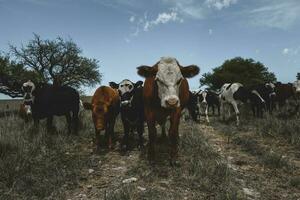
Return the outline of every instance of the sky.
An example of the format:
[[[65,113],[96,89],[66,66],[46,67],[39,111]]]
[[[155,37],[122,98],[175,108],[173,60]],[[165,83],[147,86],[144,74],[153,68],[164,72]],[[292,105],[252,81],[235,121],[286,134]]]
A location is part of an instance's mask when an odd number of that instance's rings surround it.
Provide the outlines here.
[[[9,43],[18,46],[25,45],[33,36],[33,32],[39,35],[44,39],[54,39],[59,36],[67,39],[71,38],[82,50],[84,56],[99,60],[100,70],[103,75],[102,85],[107,85],[109,81],[119,82],[125,78],[135,81],[144,79],[136,74],[136,67],[143,65],[153,66],[162,56],[171,56],[176,58],[182,66],[193,64],[199,65],[201,71],[199,75],[189,80],[191,89],[197,89],[202,74],[211,71],[212,68],[220,66],[225,60],[240,56],[246,58],[252,58],[263,63],[270,71],[274,72],[278,80],[284,82],[291,82],[295,80],[296,73],[300,71],[300,0],[294,0],[145,0],[0,0],[0,51],[9,52]],[[87,94],[92,94],[97,87],[85,89]],[[6,97],[0,94],[0,98]]]

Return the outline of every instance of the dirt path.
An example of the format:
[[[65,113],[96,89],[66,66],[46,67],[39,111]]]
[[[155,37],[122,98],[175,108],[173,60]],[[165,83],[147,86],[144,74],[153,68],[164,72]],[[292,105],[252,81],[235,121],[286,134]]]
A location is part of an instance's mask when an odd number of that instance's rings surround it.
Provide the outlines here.
[[[138,194],[137,197],[147,199],[210,199],[210,195],[214,196],[214,194],[206,194],[206,192],[196,197],[193,191],[197,190],[197,187],[183,184],[179,184],[174,174],[178,174],[178,169],[172,169],[165,164],[158,166],[154,169],[148,166],[148,161],[144,158],[145,154],[135,149],[124,154],[116,146],[116,149],[108,152],[103,152],[98,155],[93,153],[93,144],[90,139],[82,140],[82,143],[74,149],[70,149],[69,153],[80,154],[80,156],[90,157],[78,178],[80,183],[78,188],[67,192],[67,199],[127,199],[132,198],[132,193]],[[289,163],[279,168],[272,168],[265,165],[262,161],[263,155],[245,151],[241,141],[229,138],[224,125],[214,121],[211,125],[203,124],[196,124],[186,123],[181,126],[181,131],[187,131],[191,126],[208,140],[209,145],[227,162],[228,166],[234,175],[233,179],[237,183],[243,194],[239,195],[239,199],[300,199],[300,192],[299,188],[291,186],[291,182],[295,177],[299,177],[299,156],[297,159],[297,151],[291,147],[287,150],[287,145],[285,144],[277,145],[276,151],[286,150],[285,156]],[[251,139],[259,146],[267,145],[264,141],[255,137]],[[249,134],[239,130],[241,136]]]

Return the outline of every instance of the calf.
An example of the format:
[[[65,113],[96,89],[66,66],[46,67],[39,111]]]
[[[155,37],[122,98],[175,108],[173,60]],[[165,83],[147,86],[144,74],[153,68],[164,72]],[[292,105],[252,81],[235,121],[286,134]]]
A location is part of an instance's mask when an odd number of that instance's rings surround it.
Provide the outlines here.
[[[127,79],[125,79],[118,84],[114,82],[110,82],[109,85],[113,88],[118,90],[121,99],[120,106],[120,112],[123,125],[124,129],[124,134],[123,143],[128,150],[129,146],[129,142],[128,139],[130,130],[136,129],[139,137],[139,141],[138,144],[139,148],[143,148],[143,143],[144,121],[144,116],[143,93],[143,81],[138,81],[134,83]]]
[[[118,91],[110,87],[104,86],[100,86],[95,92],[92,98],[92,99],[91,103],[84,102],[83,104],[85,109],[91,110],[92,112],[92,117],[94,125],[96,137],[96,145],[97,149],[95,150],[99,151],[100,149],[100,135],[101,131],[105,130],[105,139],[107,142],[109,148],[111,149],[112,147],[112,138],[114,134],[114,127],[117,115],[119,114],[120,99]]]
[[[167,57],[163,57],[153,66],[142,66],[138,67],[138,74],[146,78],[144,83],[143,94],[145,114],[147,124],[149,133],[149,144],[148,157],[151,161],[155,157],[156,131],[156,123],[164,124],[168,116],[170,117],[170,127],[169,131],[170,145],[170,163],[175,165],[178,154],[178,143],[179,137],[178,130],[181,114],[181,112],[188,103],[189,99],[189,86],[186,78],[191,78],[199,73],[199,68],[195,65],[184,67],[181,66],[175,58]]]
[[[24,104],[28,107],[27,112],[30,113],[29,111],[31,108],[32,117],[36,126],[40,119],[47,118],[47,128],[49,131],[52,127],[53,116],[64,116],[65,114],[68,126],[68,131],[70,134],[73,125],[73,132],[77,134],[78,128],[78,123],[79,101],[79,93],[74,89],[70,87],[66,86],[56,86],[45,84],[38,84],[36,87],[31,81],[27,81],[29,82],[24,83],[22,88],[25,94],[24,99]]]
[[[204,111],[205,117],[207,122],[211,122],[209,120],[208,114],[209,108],[212,108],[213,112],[214,115],[215,111],[215,106],[216,106],[218,110],[218,114],[220,114],[220,103],[219,98],[217,94],[211,91],[207,90],[197,92],[198,100],[198,106],[200,111],[202,106],[203,107],[205,111],[205,113]]]
[[[221,87],[219,96],[221,103],[221,110],[223,121],[225,118],[225,104],[229,104],[233,106],[236,116],[236,123],[238,126],[240,121],[239,119],[239,115],[240,113],[238,108],[238,104],[247,103],[249,100],[252,106],[259,104],[263,104],[265,102],[264,101],[261,97],[258,92],[249,90],[239,83],[226,83]]]

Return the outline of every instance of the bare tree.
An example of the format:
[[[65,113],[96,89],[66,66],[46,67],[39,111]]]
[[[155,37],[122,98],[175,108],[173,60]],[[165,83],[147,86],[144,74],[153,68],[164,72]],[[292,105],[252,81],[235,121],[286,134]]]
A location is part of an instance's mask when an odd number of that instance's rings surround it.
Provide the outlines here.
[[[99,65],[97,60],[84,57],[81,50],[71,39],[65,40],[59,37],[54,40],[44,40],[38,35],[34,33],[34,38],[30,40],[26,46],[21,45],[21,48],[11,45],[10,46],[11,51],[18,61],[24,65],[26,69],[36,71],[42,82],[51,83],[55,85],[66,85],[78,88],[82,86],[93,86],[101,81],[102,76],[99,70]]]

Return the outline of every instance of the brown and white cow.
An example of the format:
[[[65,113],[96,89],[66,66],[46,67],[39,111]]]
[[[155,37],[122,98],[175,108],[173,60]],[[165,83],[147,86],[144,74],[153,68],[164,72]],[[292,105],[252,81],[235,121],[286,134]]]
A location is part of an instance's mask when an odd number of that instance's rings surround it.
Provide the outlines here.
[[[108,143],[108,147],[111,148],[112,146],[112,139],[114,132],[114,127],[116,118],[119,112],[120,103],[120,99],[119,94],[117,90],[107,86],[100,86],[95,92],[92,98],[92,99],[91,103],[84,102],[83,104],[85,108],[92,111],[92,117],[95,129],[96,137],[97,152],[98,150],[99,152],[100,144],[100,135],[101,131],[105,130],[105,139]]]
[[[157,134],[156,129],[156,123],[162,125],[166,122],[168,115],[170,118],[170,127],[169,131],[170,147],[170,163],[175,165],[178,154],[178,143],[179,137],[178,132],[178,128],[180,120],[181,112],[187,104],[189,100],[189,85],[186,79],[193,77],[199,73],[200,69],[196,65],[192,65],[185,67],[181,66],[175,58],[169,57],[163,57],[153,66],[141,66],[137,68],[139,75],[146,78],[144,84],[143,92],[145,115],[149,133],[149,144],[148,157],[151,162],[155,157],[155,146]]]

